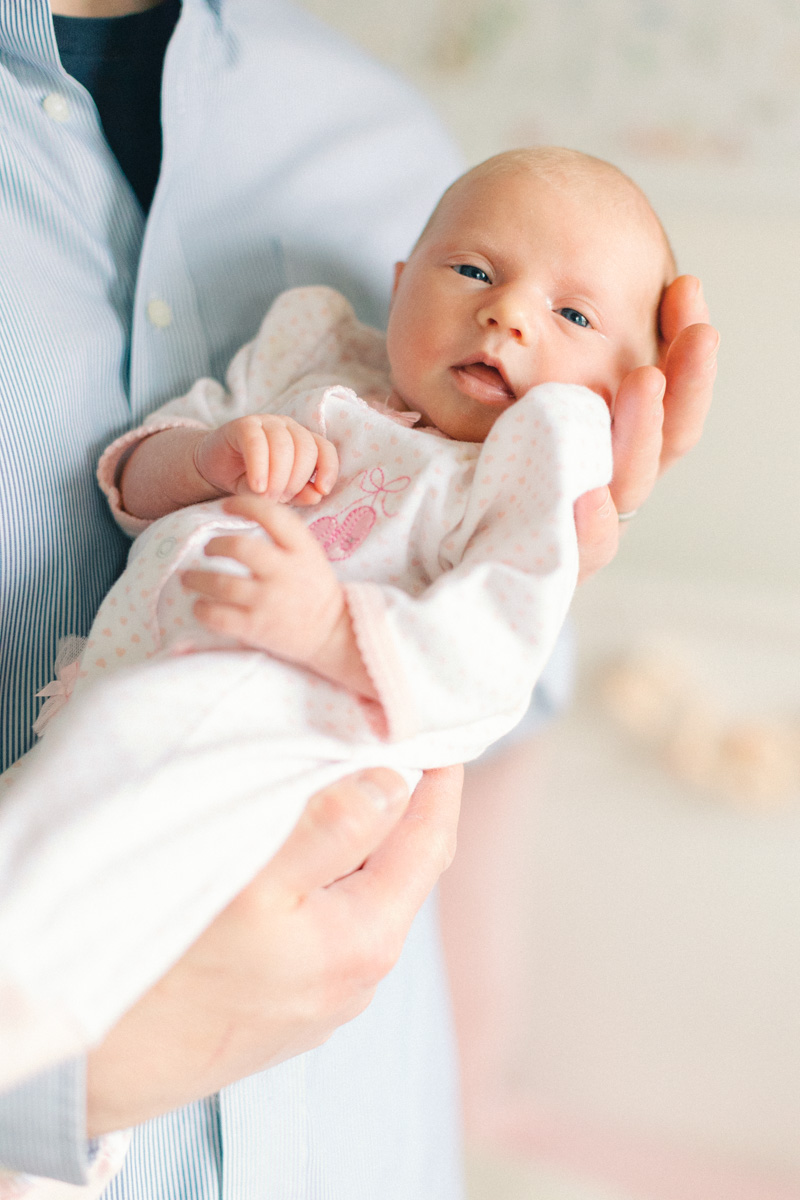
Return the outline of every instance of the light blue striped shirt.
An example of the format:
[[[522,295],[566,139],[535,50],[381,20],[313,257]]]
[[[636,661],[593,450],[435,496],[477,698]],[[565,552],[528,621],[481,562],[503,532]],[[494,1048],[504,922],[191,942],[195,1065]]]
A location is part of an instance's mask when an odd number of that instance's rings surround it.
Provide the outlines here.
[[[460,169],[452,147],[413,91],[285,0],[187,0],[166,55],[162,97],[165,157],[148,223],[105,141],[92,98],[61,68],[47,0],[0,0],[0,671],[3,763],[11,762],[30,745],[35,693],[49,679],[59,636],[87,632],[98,603],[122,566],[127,548],[94,484],[94,463],[108,441],[203,374],[220,377],[235,349],[253,334],[272,299],[286,286],[325,282],[345,292],[368,322],[383,318],[392,261],[406,253],[440,191]],[[402,958],[368,1011],[319,1049],[138,1130],[123,1173],[109,1190],[112,1197],[254,1200],[451,1200],[460,1194],[451,1044],[432,906],[420,913]],[[81,1065],[70,1063],[0,1101],[0,1163],[78,1181],[83,1163]]]

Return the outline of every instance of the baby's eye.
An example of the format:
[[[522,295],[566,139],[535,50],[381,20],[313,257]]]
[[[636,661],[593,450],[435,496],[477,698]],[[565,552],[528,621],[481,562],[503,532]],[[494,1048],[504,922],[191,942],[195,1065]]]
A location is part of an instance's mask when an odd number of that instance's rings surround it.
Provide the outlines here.
[[[490,282],[487,273],[483,270],[471,264],[457,264],[452,268],[458,273],[469,278],[482,282]]]
[[[590,327],[590,322],[584,315],[574,308],[566,307],[562,307],[556,311],[567,320],[582,327]]]

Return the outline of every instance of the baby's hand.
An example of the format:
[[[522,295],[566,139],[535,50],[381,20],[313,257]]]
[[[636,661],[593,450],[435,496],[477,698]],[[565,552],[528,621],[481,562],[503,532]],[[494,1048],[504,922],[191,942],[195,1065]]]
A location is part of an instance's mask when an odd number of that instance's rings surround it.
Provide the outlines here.
[[[289,417],[267,414],[254,414],[229,422],[201,438],[194,449],[194,466],[204,480],[219,491],[232,494],[253,493],[265,495],[274,501],[304,506],[317,504],[333,488],[338,472],[338,459],[335,447],[325,438],[311,432]]]
[[[191,569],[182,574],[184,587],[201,595],[194,607],[195,616],[206,628],[281,658],[317,669],[316,661],[321,652],[329,653],[329,644],[338,625],[347,617],[344,593],[319,543],[297,516],[284,508],[253,497],[226,501],[226,510],[259,522],[270,540],[243,532],[214,538],[206,545],[205,555],[232,558],[249,569],[251,578]]]

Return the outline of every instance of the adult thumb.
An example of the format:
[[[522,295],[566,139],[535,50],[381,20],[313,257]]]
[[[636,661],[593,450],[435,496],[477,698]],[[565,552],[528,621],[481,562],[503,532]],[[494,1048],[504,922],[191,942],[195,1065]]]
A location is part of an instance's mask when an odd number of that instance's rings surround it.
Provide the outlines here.
[[[263,875],[269,877],[269,883],[299,897],[326,886],[358,869],[369,855],[380,845],[404,814],[409,800],[409,790],[401,776],[386,768],[372,768],[345,777],[312,796],[290,836],[264,870]]]

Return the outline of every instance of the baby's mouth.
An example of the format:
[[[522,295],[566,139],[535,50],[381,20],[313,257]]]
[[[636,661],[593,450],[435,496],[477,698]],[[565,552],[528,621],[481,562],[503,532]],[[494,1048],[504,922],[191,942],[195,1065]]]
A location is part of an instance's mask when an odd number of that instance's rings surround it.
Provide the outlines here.
[[[483,360],[477,360],[455,366],[451,369],[459,389],[480,403],[489,404],[507,403],[516,399],[515,393],[508,383],[499,367]]]

